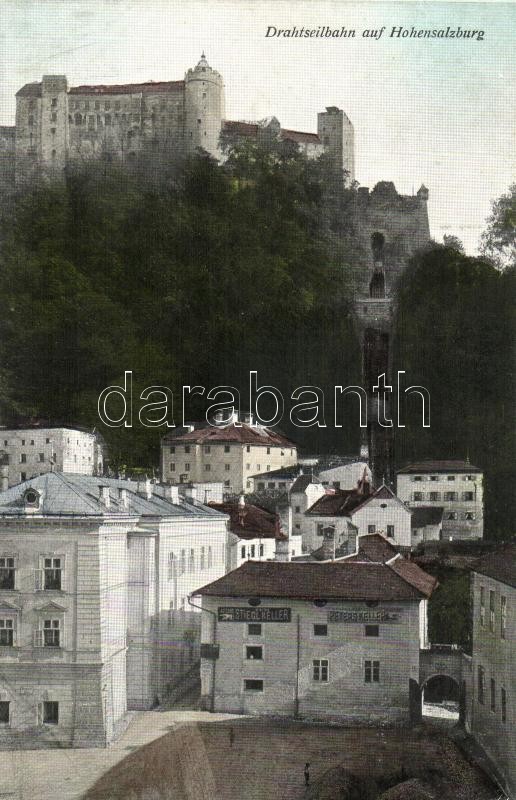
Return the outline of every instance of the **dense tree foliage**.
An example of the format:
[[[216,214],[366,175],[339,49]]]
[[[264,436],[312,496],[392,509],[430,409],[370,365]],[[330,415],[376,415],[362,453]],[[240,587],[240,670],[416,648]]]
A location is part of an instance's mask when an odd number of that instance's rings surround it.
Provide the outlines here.
[[[487,226],[481,240],[481,254],[490,260],[498,269],[516,268],[516,183],[510,187],[508,191],[494,202]]]
[[[421,384],[429,390],[431,399],[431,428],[421,428],[421,402],[414,396],[407,411],[406,427],[396,432],[396,457],[398,464],[413,460],[451,458],[468,459],[485,470],[486,533],[491,538],[505,538],[513,535],[514,510],[512,503],[516,464],[514,430],[514,340],[511,332],[515,329],[514,295],[516,274],[511,270],[501,273],[485,261],[467,257],[455,248],[435,247],[415,258],[405,273],[400,289],[395,336],[395,367],[406,371],[410,384]]]
[[[105,166],[94,165],[67,174],[65,182],[23,191],[2,221],[2,248],[0,268],[0,342],[3,385],[1,395],[4,419],[33,416],[97,425],[97,396],[104,387],[122,382],[125,369],[134,371],[136,399],[145,386],[162,384],[174,391],[176,424],[181,421],[181,385],[202,385],[208,388],[225,384],[236,386],[246,398],[249,370],[257,370],[259,382],[278,386],[287,399],[294,388],[303,384],[332,385],[336,372],[343,380],[358,381],[360,361],[350,313],[347,263],[351,246],[343,233],[337,238],[328,221],[345,216],[346,192],[335,190],[323,163],[309,162],[295,150],[296,149],[232,146],[224,169],[203,155],[189,160],[157,183]],[[138,427],[137,410],[134,430],[102,427],[115,461],[132,465],[158,464],[158,436],[165,431]],[[346,451],[355,450],[357,430],[342,431],[337,442],[326,430],[327,444],[306,436],[307,446]],[[205,401],[188,409],[191,417],[205,411]]]

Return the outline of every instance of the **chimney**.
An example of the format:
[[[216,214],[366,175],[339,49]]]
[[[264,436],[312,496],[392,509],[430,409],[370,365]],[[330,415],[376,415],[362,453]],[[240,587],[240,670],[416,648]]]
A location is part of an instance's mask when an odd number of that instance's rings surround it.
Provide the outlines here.
[[[335,560],[335,529],[330,527],[324,529],[323,534],[322,550],[323,556],[323,560]]]
[[[147,477],[145,481],[145,493],[146,499],[151,500],[153,492],[152,491],[152,485],[150,479]]]
[[[178,486],[170,486],[164,486],[164,497],[175,505],[177,505],[180,503],[179,492]]]
[[[196,500],[197,498],[197,489],[194,485],[190,485],[185,488],[185,495],[192,500]]]
[[[246,513],[246,507],[245,498],[243,494],[239,497],[238,506],[238,513],[239,523],[242,527],[244,525]]]
[[[120,504],[122,508],[127,509],[129,508],[129,504],[127,490],[126,488],[119,488],[119,498]]]
[[[281,531],[281,525],[279,515],[276,513],[275,534],[275,560],[282,562],[290,562],[290,542],[289,537],[284,535]]]
[[[110,509],[110,497],[109,486],[102,485],[98,488],[100,488],[100,494],[99,498],[101,503],[103,504],[106,509]]]

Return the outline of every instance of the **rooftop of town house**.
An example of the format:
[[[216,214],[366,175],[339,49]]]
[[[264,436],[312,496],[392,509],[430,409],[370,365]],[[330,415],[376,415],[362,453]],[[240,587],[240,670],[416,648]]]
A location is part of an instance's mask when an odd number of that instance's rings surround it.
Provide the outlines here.
[[[365,534],[357,539],[358,548],[357,552],[346,557],[347,561],[369,561],[373,563],[385,563],[399,555],[399,550],[390,540],[381,533]]]
[[[431,595],[437,584],[437,579],[426,573],[414,563],[403,559],[397,559],[389,564],[353,561],[345,559],[319,562],[311,561],[282,562],[278,561],[247,561],[243,565],[215,581],[198,589],[194,594],[218,597],[233,597],[284,598],[311,600],[392,601],[416,601]]]
[[[139,482],[122,479],[54,472],[49,472],[18,484],[0,493],[0,517],[26,516],[53,517],[143,516],[163,518],[174,517],[215,517],[222,516],[219,511],[189,498],[177,496],[177,502],[173,502],[171,490],[148,481]]]
[[[278,515],[258,505],[245,502],[244,497],[237,501],[226,501],[222,503],[209,502],[209,507],[228,515],[230,519],[230,531],[241,539],[278,539],[285,540],[289,537],[281,531]]]
[[[480,468],[473,465],[468,461],[458,460],[430,460],[410,464],[397,471],[398,474],[433,473],[480,473],[483,471]]]
[[[162,444],[167,445],[201,444],[205,445],[222,443],[261,446],[271,446],[292,449],[298,446],[278,431],[259,425],[254,425],[244,422],[219,422],[212,424],[202,421],[169,433],[162,438]]]
[[[494,579],[509,586],[516,588],[516,541],[513,541],[482,557],[474,564],[473,571]]]

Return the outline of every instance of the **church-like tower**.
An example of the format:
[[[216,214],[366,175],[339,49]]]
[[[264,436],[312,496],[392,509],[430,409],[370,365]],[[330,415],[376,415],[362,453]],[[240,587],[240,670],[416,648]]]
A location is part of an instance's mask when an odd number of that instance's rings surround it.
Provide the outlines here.
[[[191,153],[201,148],[215,157],[220,156],[219,139],[225,114],[224,85],[222,76],[210,67],[203,52],[200,60],[194,69],[189,69],[185,75],[185,124],[184,131],[186,151]]]

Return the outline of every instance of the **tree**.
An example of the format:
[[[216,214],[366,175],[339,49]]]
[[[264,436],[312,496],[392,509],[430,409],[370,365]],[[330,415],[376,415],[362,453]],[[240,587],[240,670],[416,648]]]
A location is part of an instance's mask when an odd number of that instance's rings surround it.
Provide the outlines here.
[[[508,191],[493,203],[491,214],[487,221],[487,226],[481,237],[480,253],[487,258],[500,270],[516,267],[516,183],[511,185]]]

